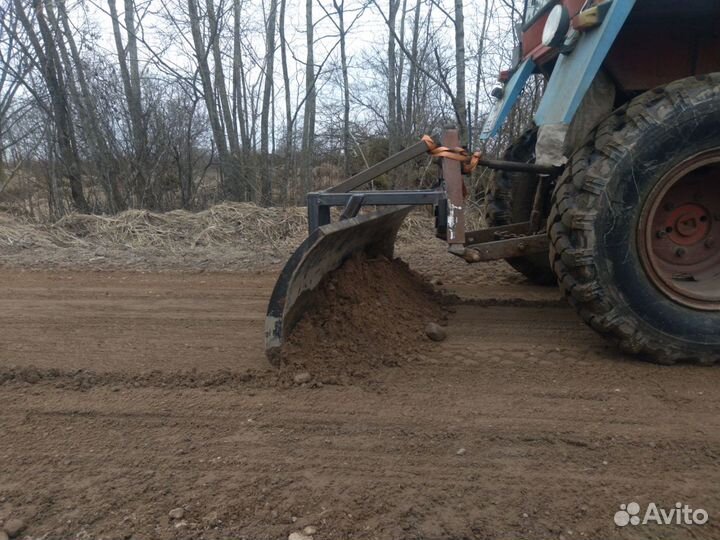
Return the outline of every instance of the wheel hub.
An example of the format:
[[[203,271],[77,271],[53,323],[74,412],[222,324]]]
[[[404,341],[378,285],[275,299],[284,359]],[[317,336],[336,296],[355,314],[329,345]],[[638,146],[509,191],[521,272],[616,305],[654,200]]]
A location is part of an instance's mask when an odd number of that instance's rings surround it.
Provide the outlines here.
[[[720,310],[720,148],[693,157],[681,163],[661,179],[649,197],[642,215],[639,230],[640,255],[644,266],[653,283],[674,300],[694,308],[708,310]]]
[[[696,204],[687,204],[672,213],[667,223],[667,227],[671,230],[670,240],[676,244],[691,245],[696,244],[707,237],[711,227],[709,211],[703,206]]]

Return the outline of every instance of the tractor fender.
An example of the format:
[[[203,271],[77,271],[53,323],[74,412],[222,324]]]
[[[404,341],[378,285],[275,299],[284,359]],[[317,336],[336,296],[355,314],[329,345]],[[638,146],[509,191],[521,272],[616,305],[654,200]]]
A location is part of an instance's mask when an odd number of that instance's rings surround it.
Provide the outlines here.
[[[620,31],[624,25],[637,0],[605,0],[612,3],[601,25],[584,33],[571,50],[560,55],[554,68],[534,119],[537,126],[556,126],[552,131],[560,133],[570,125]],[[481,141],[497,135],[518,99],[527,80],[534,71],[536,65],[532,58],[527,58],[518,67],[505,88],[503,97],[487,120],[480,135]]]
[[[635,4],[636,0],[613,0],[609,10],[600,27],[589,31],[581,37],[572,51],[567,54],[561,54],[557,61],[535,116],[535,121],[538,126],[562,124],[570,125],[584,97],[600,69],[612,46]]]

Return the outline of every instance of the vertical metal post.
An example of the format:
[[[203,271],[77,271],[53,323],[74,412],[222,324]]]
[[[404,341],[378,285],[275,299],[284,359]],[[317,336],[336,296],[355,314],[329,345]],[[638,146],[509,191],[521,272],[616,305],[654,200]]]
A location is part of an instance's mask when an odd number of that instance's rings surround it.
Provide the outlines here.
[[[330,207],[321,203],[322,202],[320,194],[314,193],[308,193],[307,198],[308,226],[309,234],[321,226],[331,223],[330,211]]]
[[[464,196],[464,186],[461,162],[450,159],[442,158],[442,172],[448,198],[447,205],[447,241],[451,248],[455,245],[463,245],[465,241]],[[459,133],[457,129],[448,129],[443,132],[441,144],[449,148],[455,148],[460,146]]]

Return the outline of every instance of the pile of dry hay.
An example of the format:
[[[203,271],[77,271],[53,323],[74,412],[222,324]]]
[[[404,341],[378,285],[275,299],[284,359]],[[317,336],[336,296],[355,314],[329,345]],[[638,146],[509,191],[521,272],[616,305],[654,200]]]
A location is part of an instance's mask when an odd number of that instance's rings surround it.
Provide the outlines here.
[[[171,251],[200,247],[212,247],[234,244],[280,249],[299,244],[307,233],[306,209],[302,207],[280,207],[264,208],[251,203],[223,203],[201,212],[178,210],[165,213],[155,213],[143,210],[130,210],[113,216],[72,213],[53,223],[38,223],[0,212],[0,248],[79,248],[94,249],[100,247],[112,249],[159,248]],[[402,237],[409,238],[422,231],[429,233],[432,227],[428,214],[417,212],[408,217],[401,232]]]
[[[71,213],[51,225],[29,222],[7,214],[0,214],[0,247],[81,247],[136,248],[151,247],[160,248],[214,246],[241,241],[248,246],[264,244],[270,247],[279,247],[288,242],[294,243],[306,233],[305,209],[296,207],[284,208],[264,208],[248,203],[224,203],[197,213],[180,210],[163,213],[157,213],[141,210],[131,210],[112,216]]]

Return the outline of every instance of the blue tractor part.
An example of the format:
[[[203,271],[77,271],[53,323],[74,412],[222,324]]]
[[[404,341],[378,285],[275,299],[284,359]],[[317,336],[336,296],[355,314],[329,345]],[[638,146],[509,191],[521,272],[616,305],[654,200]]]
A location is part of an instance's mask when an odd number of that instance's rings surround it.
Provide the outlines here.
[[[557,59],[545,92],[535,116],[536,125],[570,124],[579,108],[583,98],[590,87],[635,4],[635,0],[611,0],[599,26],[588,30],[582,35],[575,34],[570,39],[572,40]],[[499,100],[493,112],[486,122],[480,136],[481,141],[496,136],[504,124],[530,76],[536,71],[537,65],[531,54],[520,63],[503,91],[503,98]],[[555,8],[567,10],[563,4],[556,4]]]

